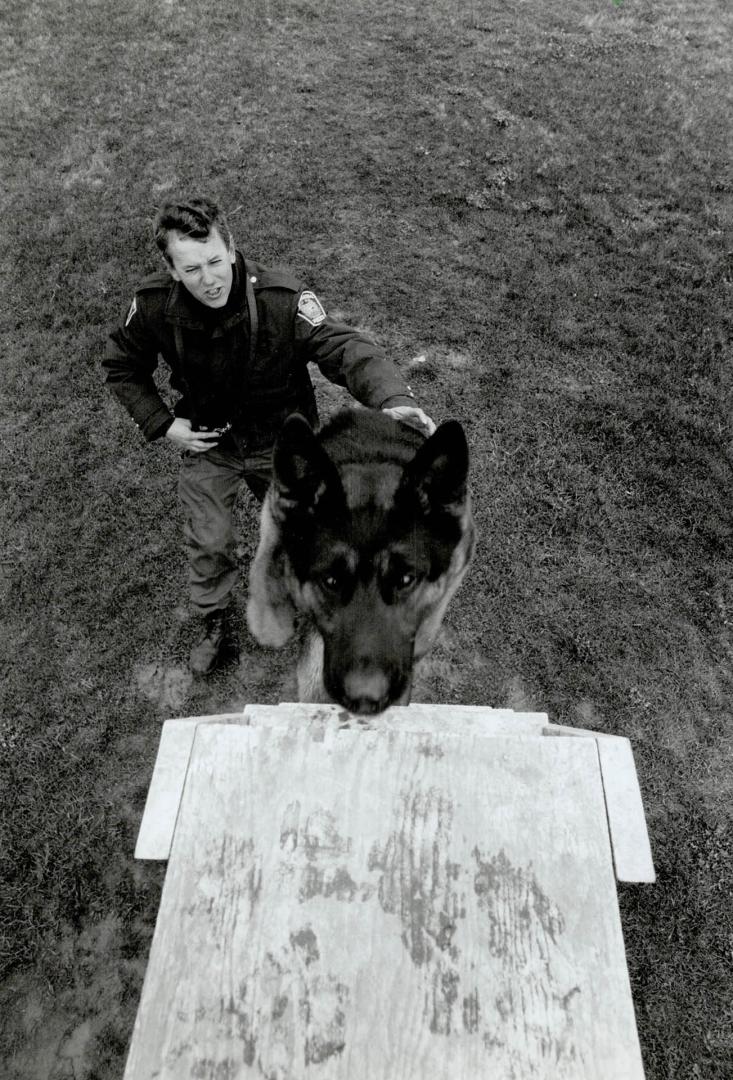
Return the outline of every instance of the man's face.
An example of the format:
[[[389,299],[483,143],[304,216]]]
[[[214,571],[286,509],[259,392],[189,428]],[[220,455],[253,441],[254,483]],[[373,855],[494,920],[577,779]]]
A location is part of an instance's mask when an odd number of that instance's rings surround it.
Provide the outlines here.
[[[232,287],[235,254],[233,248],[228,248],[215,226],[206,239],[200,240],[185,236],[176,230],[172,231],[168,240],[169,270],[174,280],[181,282],[196,300],[210,308],[221,308],[226,304]]]

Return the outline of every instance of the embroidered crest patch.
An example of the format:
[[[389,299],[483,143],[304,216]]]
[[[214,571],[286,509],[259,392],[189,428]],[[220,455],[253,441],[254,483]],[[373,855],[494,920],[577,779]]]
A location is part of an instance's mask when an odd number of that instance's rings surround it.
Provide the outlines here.
[[[301,293],[298,304],[298,315],[313,327],[317,326],[325,320],[327,316],[325,311],[315,294],[311,291],[305,291]]]
[[[136,313],[137,311],[137,306],[136,297],[134,297],[125,322],[125,327],[127,327]]]

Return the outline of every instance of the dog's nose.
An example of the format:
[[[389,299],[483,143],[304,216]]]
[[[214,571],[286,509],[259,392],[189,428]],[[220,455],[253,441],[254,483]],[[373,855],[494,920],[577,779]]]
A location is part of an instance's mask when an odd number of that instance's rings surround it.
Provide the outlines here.
[[[387,706],[389,699],[389,679],[385,673],[377,669],[370,670],[353,670],[347,673],[344,679],[343,686],[346,699],[344,703],[351,712],[363,715],[375,714],[381,711]]]

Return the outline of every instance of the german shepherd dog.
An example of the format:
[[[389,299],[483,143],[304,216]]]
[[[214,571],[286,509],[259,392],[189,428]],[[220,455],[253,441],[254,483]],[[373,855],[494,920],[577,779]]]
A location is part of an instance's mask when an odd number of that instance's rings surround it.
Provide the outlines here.
[[[427,653],[437,636],[448,603],[462,581],[474,552],[475,534],[467,487],[468,449],[463,429],[455,419],[442,423],[429,438],[380,411],[347,410],[338,414],[316,435],[302,415],[289,416],[276,443],[273,459],[273,478],[261,512],[259,545],[250,573],[247,619],[252,634],[262,645],[280,647],[293,635],[297,620],[306,633],[298,668],[298,692],[301,701],[338,703],[353,714],[375,714],[394,704],[409,704],[414,663]]]

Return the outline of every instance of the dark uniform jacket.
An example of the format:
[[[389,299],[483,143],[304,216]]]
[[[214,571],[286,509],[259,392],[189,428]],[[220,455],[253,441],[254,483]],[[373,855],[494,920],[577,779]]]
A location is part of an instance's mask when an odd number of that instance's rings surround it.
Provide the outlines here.
[[[161,356],[171,370],[171,387],[182,395],[175,405],[175,415],[190,419],[194,429],[231,426],[250,450],[270,448],[286,416],[298,410],[315,425],[318,418],[307,362],[315,361],[328,380],[347,388],[354,398],[371,408],[415,403],[412,394],[395,365],[386,359],[383,349],[363,334],[327,317],[316,298],[288,273],[266,269],[237,254],[232,289],[225,309],[210,309],[201,304],[166,272],[150,276],[138,287],[123,327],[110,336],[103,361],[107,384],[149,441],[164,435],[174,418],[158,392],[153,376]]]

